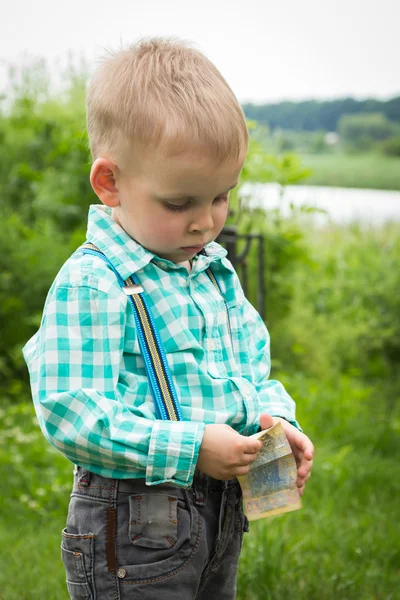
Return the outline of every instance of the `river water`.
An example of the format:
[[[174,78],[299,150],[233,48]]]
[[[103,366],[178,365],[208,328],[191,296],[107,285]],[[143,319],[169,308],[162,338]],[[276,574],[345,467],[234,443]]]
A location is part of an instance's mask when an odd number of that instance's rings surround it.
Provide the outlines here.
[[[316,213],[311,217],[318,223],[325,223],[331,221],[338,223],[346,223],[357,221],[372,225],[379,225],[388,221],[395,221],[400,222],[400,191],[394,191],[314,186],[286,186],[281,194],[281,187],[276,184],[246,184],[242,189],[243,194],[249,197],[249,206],[262,206],[268,209],[280,207],[283,214],[289,214],[291,210],[290,205],[294,207],[308,206],[326,211],[326,213]]]

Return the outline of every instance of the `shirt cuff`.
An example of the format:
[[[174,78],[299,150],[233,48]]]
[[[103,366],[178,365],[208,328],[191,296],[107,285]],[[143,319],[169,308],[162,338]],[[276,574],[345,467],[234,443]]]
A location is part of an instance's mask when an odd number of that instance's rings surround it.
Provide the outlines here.
[[[168,482],[183,487],[189,487],[192,483],[199,452],[204,433],[205,424],[188,421],[168,421],[158,420],[154,422],[150,440],[146,472],[146,485],[155,485]]]
[[[259,394],[259,401],[260,415],[264,412],[276,417],[280,417],[286,420],[300,431],[302,430],[295,416],[295,404],[293,400],[280,382],[273,380],[269,380],[267,384]]]
[[[297,420],[293,418],[289,418],[289,416],[285,416],[284,414],[279,414],[269,413],[274,417],[278,417],[282,418],[287,421],[301,432],[303,431]]]

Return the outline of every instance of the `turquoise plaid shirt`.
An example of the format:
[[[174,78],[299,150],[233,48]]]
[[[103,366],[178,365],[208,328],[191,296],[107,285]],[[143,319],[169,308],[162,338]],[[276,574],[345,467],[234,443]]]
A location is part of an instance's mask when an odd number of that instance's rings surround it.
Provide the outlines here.
[[[215,423],[226,423],[242,434],[251,435],[259,430],[259,417],[264,412],[283,417],[297,427],[293,401],[279,382],[269,379],[270,367],[269,334],[258,313],[245,298],[238,278],[222,247],[213,241],[206,248],[206,254],[194,257],[190,274],[184,267],[156,256],[131,239],[112,219],[108,209],[98,205],[90,207],[87,239],[105,253],[123,280],[136,273],[144,289],[163,344],[181,407],[184,420],[177,422],[157,420],[152,396],[139,346],[132,305],[122,290],[113,271],[101,258],[76,252],[64,264],[49,291],[40,328],[23,349],[30,373],[33,398],[40,426],[47,440],[71,461],[103,476],[121,478],[145,478],[148,485],[170,482],[182,486],[191,486],[205,425]],[[210,266],[218,280],[230,313],[231,339],[228,330],[223,299],[204,271]]]

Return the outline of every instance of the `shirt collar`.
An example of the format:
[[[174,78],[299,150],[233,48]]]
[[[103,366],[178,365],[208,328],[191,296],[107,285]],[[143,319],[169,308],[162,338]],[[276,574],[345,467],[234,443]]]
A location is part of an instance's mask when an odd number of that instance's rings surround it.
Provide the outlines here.
[[[121,277],[125,280],[131,275],[141,270],[152,261],[158,263],[162,262],[167,264],[172,268],[183,268],[176,264],[159,257],[146,249],[130,237],[111,217],[111,209],[102,205],[92,205],[89,210],[87,234],[87,241],[92,243],[107,256]],[[193,273],[202,271],[209,267],[212,262],[222,261],[225,266],[230,267],[230,263],[225,259],[227,252],[222,246],[215,242],[212,242],[205,247],[205,254],[199,254],[193,259],[192,268]]]

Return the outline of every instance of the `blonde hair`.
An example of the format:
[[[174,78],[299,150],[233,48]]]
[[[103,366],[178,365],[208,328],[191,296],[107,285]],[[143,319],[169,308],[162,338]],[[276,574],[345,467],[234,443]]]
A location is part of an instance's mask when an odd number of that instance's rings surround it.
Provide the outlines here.
[[[87,95],[87,124],[90,146],[93,158],[106,155],[123,162],[128,154],[134,150],[144,151],[162,149],[174,154],[180,154],[193,148],[196,155],[203,154],[221,164],[239,160],[247,151],[248,133],[243,111],[231,89],[216,67],[200,52],[181,40],[160,38],[144,40],[110,55],[102,62],[89,83]]]

